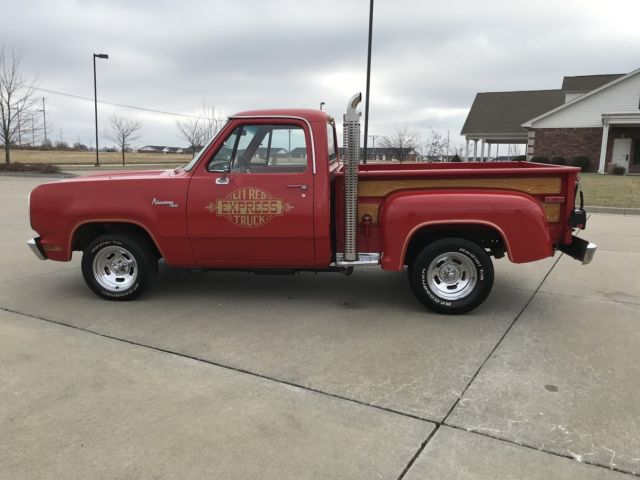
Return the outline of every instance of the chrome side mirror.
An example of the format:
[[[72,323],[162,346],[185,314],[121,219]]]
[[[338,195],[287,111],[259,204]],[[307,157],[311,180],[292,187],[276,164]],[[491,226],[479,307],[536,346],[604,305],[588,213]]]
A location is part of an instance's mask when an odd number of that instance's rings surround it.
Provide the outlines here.
[[[215,183],[219,185],[224,185],[229,184],[229,179],[228,177],[231,171],[230,165],[228,164],[226,165],[224,169],[221,177],[217,178],[216,179]]]

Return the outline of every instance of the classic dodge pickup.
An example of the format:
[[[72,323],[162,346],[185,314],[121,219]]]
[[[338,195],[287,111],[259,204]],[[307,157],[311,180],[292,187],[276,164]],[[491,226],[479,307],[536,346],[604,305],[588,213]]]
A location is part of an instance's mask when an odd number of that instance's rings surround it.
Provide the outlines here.
[[[104,299],[125,300],[136,298],[148,288],[157,273],[159,258],[171,266],[199,269],[228,269],[281,273],[319,271],[351,273],[354,267],[378,265],[385,270],[399,271],[407,267],[410,284],[417,298],[433,311],[450,314],[466,313],[481,304],[491,292],[494,276],[491,256],[521,263],[547,258],[559,250],[587,264],[592,258],[597,246],[573,235],[574,231],[585,227],[586,215],[582,205],[575,207],[579,168],[522,162],[374,164],[360,165],[359,94],[350,99],[343,123],[345,154],[339,158],[334,120],[323,111],[297,109],[250,111],[236,114],[190,163],[174,170],[106,173],[40,185],[30,194],[30,220],[39,236],[27,242],[38,258],[69,262],[73,251],[83,251],[81,272],[90,289]]]

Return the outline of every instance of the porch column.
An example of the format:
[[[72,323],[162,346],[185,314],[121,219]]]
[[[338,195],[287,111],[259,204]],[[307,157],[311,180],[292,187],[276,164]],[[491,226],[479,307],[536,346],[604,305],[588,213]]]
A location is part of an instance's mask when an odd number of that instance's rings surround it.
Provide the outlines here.
[[[491,154],[492,144],[491,144],[487,142],[487,161],[489,161],[491,157]]]
[[[480,161],[483,162],[484,162],[485,154],[485,140],[483,137],[481,140],[481,156]]]
[[[601,145],[601,150],[599,164],[598,173],[603,174],[605,173],[606,156],[607,152],[609,131],[609,122],[606,118],[603,123],[604,123],[603,128],[603,133]]]
[[[498,144],[500,143],[496,144],[496,155],[495,153],[496,158],[499,157],[499,148],[500,144]]]
[[[465,154],[465,161],[468,162],[469,160],[469,140],[467,137],[466,141]]]
[[[474,146],[473,161],[476,161],[477,159],[478,141],[476,138],[474,141]]]

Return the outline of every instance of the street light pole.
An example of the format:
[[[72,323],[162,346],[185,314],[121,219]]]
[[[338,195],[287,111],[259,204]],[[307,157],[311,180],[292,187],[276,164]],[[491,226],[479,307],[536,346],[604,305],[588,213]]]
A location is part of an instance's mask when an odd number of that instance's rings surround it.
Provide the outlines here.
[[[96,58],[107,59],[109,58],[107,54],[97,54],[93,53],[93,63],[94,85],[94,96],[95,118],[95,125],[96,147],[96,161],[95,165],[96,167],[100,166],[99,159],[99,150],[98,127],[97,100],[97,93],[96,70]]]
[[[44,145],[47,146],[47,140],[46,119],[45,98],[43,95],[42,100],[42,109],[37,111],[42,112],[43,116],[43,120],[44,140]]]
[[[364,131],[364,153],[363,164],[364,162],[366,165],[367,157],[368,123],[369,111],[370,87],[371,58],[372,40],[373,12],[374,0],[370,0],[369,30],[368,37],[368,48],[367,67],[366,90],[365,112]]]
[[[323,106],[325,105],[325,102],[320,102],[320,110],[323,110]]]

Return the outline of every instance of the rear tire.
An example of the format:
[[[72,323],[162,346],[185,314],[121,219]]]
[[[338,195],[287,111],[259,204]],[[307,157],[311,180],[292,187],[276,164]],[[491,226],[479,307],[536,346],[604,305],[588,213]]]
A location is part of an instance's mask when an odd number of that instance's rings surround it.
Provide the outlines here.
[[[91,290],[100,297],[105,299],[123,301],[135,299],[147,289],[157,274],[158,264],[152,248],[145,239],[129,234],[106,234],[98,237],[91,241],[84,250],[81,267],[84,279]]]
[[[446,314],[460,314],[468,312],[480,305],[488,296],[492,288],[494,277],[493,265],[489,256],[479,245],[466,239],[453,237],[440,239],[429,244],[418,254],[408,271],[410,283],[413,291],[417,298],[426,306],[436,312]]]

